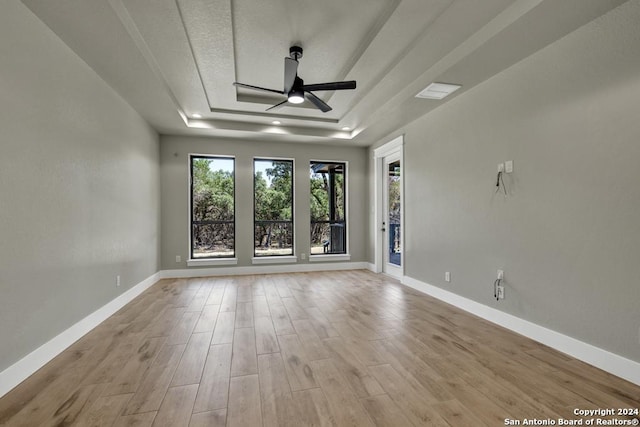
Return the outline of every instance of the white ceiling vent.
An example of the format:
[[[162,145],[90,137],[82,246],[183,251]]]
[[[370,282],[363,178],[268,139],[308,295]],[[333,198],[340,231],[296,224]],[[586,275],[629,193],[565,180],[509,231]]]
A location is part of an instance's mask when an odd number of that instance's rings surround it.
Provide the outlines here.
[[[461,85],[454,84],[440,83],[432,83],[415,96],[418,98],[437,99],[439,100],[444,98],[459,89]]]

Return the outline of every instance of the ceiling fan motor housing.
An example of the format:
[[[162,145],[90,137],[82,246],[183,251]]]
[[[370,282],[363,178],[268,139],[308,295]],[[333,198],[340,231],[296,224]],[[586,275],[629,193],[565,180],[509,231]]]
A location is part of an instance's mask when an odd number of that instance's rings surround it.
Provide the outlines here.
[[[295,60],[297,60],[303,56],[303,51],[302,47],[298,46],[291,46],[290,49],[290,57]]]
[[[235,82],[234,85],[248,89],[280,94],[287,96],[287,99],[279,103],[268,108],[266,111],[270,111],[283,105],[288,103],[295,104],[300,104],[307,100],[324,113],[332,110],[329,105],[313,93],[315,91],[329,91],[351,89],[356,89],[356,80],[336,82],[321,83],[305,85],[303,80],[297,74],[299,62],[298,61],[303,55],[303,49],[299,46],[295,45],[290,47],[290,56],[284,58],[284,81],[283,90],[277,90]]]

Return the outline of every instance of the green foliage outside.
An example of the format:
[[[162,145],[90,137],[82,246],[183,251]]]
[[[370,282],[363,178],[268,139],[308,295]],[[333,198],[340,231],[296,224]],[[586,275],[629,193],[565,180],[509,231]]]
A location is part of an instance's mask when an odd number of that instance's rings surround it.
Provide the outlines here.
[[[400,217],[401,213],[400,208],[400,186],[401,182],[399,176],[390,176],[389,179],[389,185],[388,189],[389,193],[389,219],[390,223],[400,224]]]
[[[399,163],[395,163],[390,166],[388,181],[388,205],[389,215],[390,247],[393,253],[399,253],[401,249],[400,245],[401,239],[401,192],[401,178],[400,174]]]
[[[234,250],[234,177],[232,172],[221,170],[211,170],[210,166],[213,161],[209,159],[199,158],[193,158],[192,163],[193,172],[192,185],[193,244],[193,257],[224,256],[233,256]],[[203,221],[230,221],[225,223],[205,224],[198,224]]]
[[[194,158],[192,162],[193,174],[192,178],[193,242],[193,257],[234,256],[234,174],[226,169],[212,170],[213,160],[205,158]],[[293,242],[292,209],[293,203],[292,168],[293,164],[289,161],[268,161],[272,166],[265,169],[265,174],[258,170],[254,176],[254,206],[256,255],[292,254]],[[312,247],[322,248],[322,242],[330,239],[330,228],[328,223],[317,223],[317,221],[343,221],[345,217],[344,182],[344,175],[340,173],[335,175],[335,215],[331,218],[329,198],[330,193],[328,174],[310,172],[310,191],[311,235]],[[201,224],[208,221],[217,221],[213,224]]]
[[[327,174],[315,173],[311,173],[311,198],[310,203],[311,221],[316,221],[329,220],[329,186]],[[335,220],[344,220],[344,206],[343,175],[339,173],[336,177],[336,211]]]
[[[293,214],[292,210],[293,204],[293,188],[292,183],[293,173],[291,161],[273,161],[270,168],[264,170],[269,180],[263,176],[262,171],[257,171],[254,176],[254,195],[255,239],[256,255],[293,254]],[[283,221],[281,222],[269,222],[271,221]]]
[[[329,223],[320,221],[343,221],[345,218],[344,206],[345,208],[344,189],[344,173],[335,173],[334,191],[335,202],[333,219],[331,216],[329,198],[333,192],[330,190],[330,182],[328,173],[314,173],[312,169],[310,176],[310,197],[311,231],[311,253],[316,254],[323,253],[323,243],[327,242],[331,240],[331,228]]]
[[[204,159],[193,159],[193,221],[204,221],[233,220],[234,212],[234,181],[232,172],[220,170],[214,171],[209,168],[210,160]]]

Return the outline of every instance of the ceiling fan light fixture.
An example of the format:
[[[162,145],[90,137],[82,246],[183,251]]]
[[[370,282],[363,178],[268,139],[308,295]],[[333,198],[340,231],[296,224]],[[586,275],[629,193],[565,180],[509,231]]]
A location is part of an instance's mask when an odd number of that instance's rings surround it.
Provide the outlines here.
[[[304,102],[304,94],[302,90],[292,90],[288,95],[288,101],[291,103],[296,104],[300,104]]]
[[[304,85],[304,80],[297,75],[298,67],[298,59],[302,57],[302,48],[298,46],[292,46],[290,49],[290,57],[284,57],[284,81],[283,90],[277,90],[236,82],[233,85],[240,88],[272,93],[276,93],[282,95],[286,95],[286,99],[266,109],[267,112],[279,108],[288,103],[295,105],[300,105],[306,100],[325,114],[333,109],[327,103],[313,93],[315,91],[323,91],[352,90],[356,88],[356,80],[333,82],[319,83],[308,85]]]

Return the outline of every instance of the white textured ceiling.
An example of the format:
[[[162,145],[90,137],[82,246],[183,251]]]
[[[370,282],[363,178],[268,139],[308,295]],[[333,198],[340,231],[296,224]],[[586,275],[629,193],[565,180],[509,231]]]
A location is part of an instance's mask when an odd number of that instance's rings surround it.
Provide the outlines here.
[[[26,5],[161,133],[207,135],[243,139],[368,145],[455,97],[627,0],[212,0],[22,0]],[[284,99],[281,95],[238,89],[231,84],[235,81],[282,90],[284,61],[294,43],[305,48],[298,72],[307,84],[341,80],[357,80],[357,90],[315,93],[334,108],[326,114],[305,103],[298,107],[287,106],[266,113],[268,107]],[[462,89],[443,101],[413,98],[415,94],[434,81],[462,84]],[[282,126],[273,126],[272,120],[282,121]],[[192,117],[198,112],[202,119]]]

